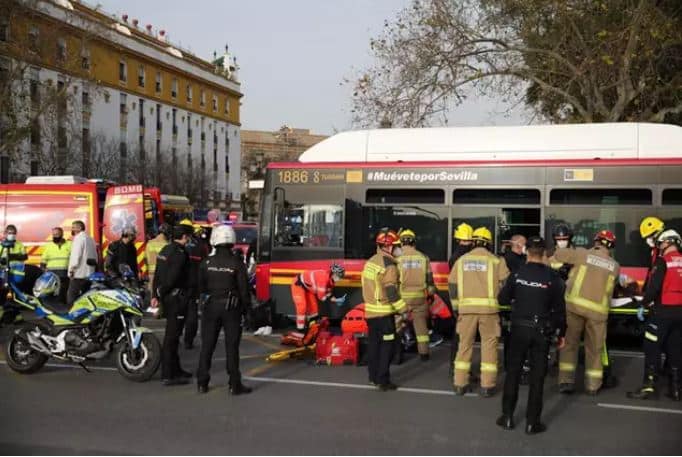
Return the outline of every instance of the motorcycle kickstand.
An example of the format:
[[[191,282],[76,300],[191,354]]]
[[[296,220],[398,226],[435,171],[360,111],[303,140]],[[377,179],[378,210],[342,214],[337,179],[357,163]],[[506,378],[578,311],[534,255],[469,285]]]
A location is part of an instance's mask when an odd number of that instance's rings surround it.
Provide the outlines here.
[[[88,373],[92,373],[83,362],[78,362],[79,365]]]

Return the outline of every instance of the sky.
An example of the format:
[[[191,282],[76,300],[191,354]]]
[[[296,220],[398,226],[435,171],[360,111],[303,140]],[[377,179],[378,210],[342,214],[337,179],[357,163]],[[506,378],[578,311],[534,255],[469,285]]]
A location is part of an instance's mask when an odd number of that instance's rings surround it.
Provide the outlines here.
[[[277,130],[283,125],[307,129],[318,134],[331,134],[351,128],[350,98],[351,88],[340,83],[372,63],[368,41],[380,33],[385,20],[392,20],[411,0],[126,0],[87,0],[92,6],[100,4],[105,12],[119,16],[126,12],[131,20],[137,17],[142,25],[153,24],[154,30],[165,29],[170,41],[190,50],[198,56],[210,60],[215,50],[222,54],[226,43],[240,65],[241,88],[243,93],[241,117],[243,130]],[[472,97],[449,115],[449,126],[504,125],[525,123],[522,113],[503,114],[507,107],[502,102]]]

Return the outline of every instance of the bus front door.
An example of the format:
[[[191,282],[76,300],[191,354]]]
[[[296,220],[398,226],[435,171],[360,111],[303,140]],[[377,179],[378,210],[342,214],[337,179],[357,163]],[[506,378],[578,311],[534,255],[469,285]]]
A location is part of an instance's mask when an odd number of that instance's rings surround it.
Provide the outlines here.
[[[515,235],[522,235],[527,238],[541,234],[541,208],[518,208],[502,208],[499,213],[496,219],[496,241],[495,252],[502,253],[508,245],[511,239]]]

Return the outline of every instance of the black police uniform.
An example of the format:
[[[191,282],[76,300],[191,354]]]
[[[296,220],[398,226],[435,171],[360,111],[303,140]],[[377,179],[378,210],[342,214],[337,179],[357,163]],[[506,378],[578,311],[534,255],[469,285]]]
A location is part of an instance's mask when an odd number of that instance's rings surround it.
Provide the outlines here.
[[[124,264],[129,266],[137,279],[138,275],[137,252],[134,242],[125,243],[121,240],[117,240],[110,244],[108,248],[104,266],[106,272],[110,273],[116,276],[120,276],[119,265]]]
[[[181,369],[178,352],[178,345],[189,298],[188,281],[189,258],[183,246],[175,241],[163,247],[157,257],[157,264],[153,287],[153,297],[161,301],[166,319],[166,325],[162,351],[162,377],[163,381],[190,377],[187,372]]]
[[[566,329],[564,292],[565,286],[559,275],[548,266],[540,263],[532,262],[520,267],[517,273],[510,277],[500,292],[498,299],[500,304],[512,306],[509,356],[503,396],[503,417],[512,418],[518,398],[518,390],[525,356],[530,353],[530,386],[526,416],[528,426],[539,426],[542,408],[543,386],[547,368],[547,360],[551,335],[564,336]]]
[[[200,241],[196,236],[192,236],[185,249],[189,257],[189,265],[187,283],[189,297],[186,315],[184,325],[184,341],[185,347],[189,349],[193,347],[193,343],[198,331],[198,300],[199,296],[198,289],[199,268],[202,261],[208,256],[208,251],[205,244]]]
[[[199,271],[199,291],[202,296],[207,293],[208,297],[202,311],[202,328],[199,367],[197,373],[197,379],[199,390],[205,392],[209,383],[211,362],[221,328],[224,330],[226,354],[230,391],[233,394],[247,393],[251,391],[241,384],[241,375],[239,369],[239,347],[241,336],[241,322],[250,300],[246,267],[233,253],[228,245],[221,245],[216,247],[214,253],[201,263]]]

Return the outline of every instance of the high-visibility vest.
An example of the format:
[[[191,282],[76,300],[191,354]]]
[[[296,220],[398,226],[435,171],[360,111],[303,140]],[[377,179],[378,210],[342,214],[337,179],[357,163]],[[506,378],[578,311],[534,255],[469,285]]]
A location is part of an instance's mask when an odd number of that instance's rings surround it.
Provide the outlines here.
[[[426,295],[426,279],[428,264],[428,259],[418,251],[410,249],[406,247],[403,254],[397,258],[399,273],[400,271],[400,297],[406,300],[417,299],[425,299]]]
[[[571,286],[565,295],[566,302],[571,304],[602,315],[608,315],[612,293],[615,286],[616,276],[617,264],[613,259],[599,256],[592,254],[588,254],[586,263],[574,266],[575,273],[571,272],[573,279]],[[585,286],[591,287],[598,287],[600,290],[589,290],[589,296],[595,296],[600,297],[598,301],[586,297],[588,290],[584,289]],[[585,284],[588,277],[588,284]]]
[[[157,261],[157,257],[161,250],[169,243],[164,239],[160,239],[157,237],[147,242],[146,251],[145,253],[147,261],[148,272],[151,276],[155,273]]]
[[[662,256],[666,263],[666,272],[663,283],[661,298],[661,304],[665,306],[682,306],[682,254],[676,252],[675,252]]]
[[[10,274],[15,276],[20,282],[25,275],[24,268],[24,261],[13,260],[9,262]],[[24,245],[19,241],[15,241],[13,246],[8,249],[8,255],[18,255],[27,254]]]
[[[479,255],[470,253],[463,256],[456,262],[457,286],[457,299],[452,308],[457,308],[460,313],[494,313],[499,311],[499,304],[497,300],[497,293],[498,287],[495,283],[498,281],[496,273],[497,266],[501,260],[495,256]],[[478,296],[471,295],[467,288],[468,281],[472,281],[477,277],[485,277],[485,293]]]
[[[60,245],[52,242],[45,245],[41,261],[41,263],[45,264],[45,268],[50,271],[66,271],[68,268],[69,260],[71,249],[71,241],[68,240]]]
[[[406,303],[400,298],[391,304],[386,294],[384,284],[384,278],[389,268],[398,268],[395,264],[386,260],[382,254],[377,254],[366,262],[362,272],[361,278],[363,297],[365,304],[365,314],[367,318],[386,316],[403,312],[406,307]]]

